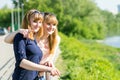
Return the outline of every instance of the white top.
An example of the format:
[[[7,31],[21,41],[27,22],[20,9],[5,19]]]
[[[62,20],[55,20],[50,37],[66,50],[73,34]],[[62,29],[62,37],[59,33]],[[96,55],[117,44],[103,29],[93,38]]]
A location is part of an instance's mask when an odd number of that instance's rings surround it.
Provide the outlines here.
[[[42,61],[47,61],[49,55],[50,55],[49,51],[50,53],[49,43],[48,39],[46,40],[40,40],[38,44],[38,45],[42,51],[43,52],[43,56],[41,62],[42,64]],[[56,50],[57,49],[60,42],[60,36],[58,34],[57,39],[58,42],[54,53],[55,56]]]

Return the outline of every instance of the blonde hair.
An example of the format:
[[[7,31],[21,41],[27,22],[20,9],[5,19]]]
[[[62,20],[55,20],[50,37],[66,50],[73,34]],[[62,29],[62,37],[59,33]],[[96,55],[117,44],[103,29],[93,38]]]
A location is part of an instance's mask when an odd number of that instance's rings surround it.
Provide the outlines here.
[[[32,18],[36,21],[40,20],[42,22],[43,21],[43,17],[42,12],[41,14],[38,10],[34,9],[32,9],[28,11],[25,15],[22,22],[22,26],[20,26],[24,29],[28,29],[30,32],[28,34],[28,38],[32,39],[33,40],[34,40],[33,33],[32,28],[31,30],[31,26],[30,19]],[[40,39],[40,38],[43,34],[43,27],[40,27],[39,31],[37,33],[37,37],[35,38],[39,39]]]
[[[50,54],[53,54],[55,50],[57,44],[57,40],[58,30],[57,29],[58,21],[55,15],[50,13],[44,13],[44,21],[42,22],[47,23],[51,23],[55,25],[56,27],[55,31],[50,35],[49,36],[48,38],[49,42],[50,50]]]

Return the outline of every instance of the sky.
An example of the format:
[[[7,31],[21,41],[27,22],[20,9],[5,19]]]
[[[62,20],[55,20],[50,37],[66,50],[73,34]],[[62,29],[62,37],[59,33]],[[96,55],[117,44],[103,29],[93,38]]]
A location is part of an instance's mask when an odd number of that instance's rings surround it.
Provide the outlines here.
[[[120,5],[120,0],[95,0],[96,3],[98,7],[99,7],[103,10],[107,10],[113,13],[114,14],[118,13],[118,10],[117,5]]]
[[[12,8],[12,0],[0,0],[0,8],[4,7],[6,5],[11,8]]]
[[[103,10],[107,10],[115,14],[118,12],[117,9],[117,5],[120,5],[120,0],[94,0],[98,7],[99,7]],[[12,0],[0,0],[0,8],[5,7],[3,6],[8,5],[8,7],[12,7]]]

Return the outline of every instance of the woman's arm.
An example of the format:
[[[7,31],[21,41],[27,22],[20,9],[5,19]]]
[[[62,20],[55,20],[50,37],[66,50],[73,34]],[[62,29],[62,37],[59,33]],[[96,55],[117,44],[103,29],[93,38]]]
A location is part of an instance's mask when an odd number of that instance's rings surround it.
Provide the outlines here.
[[[57,41],[57,43],[54,51],[53,54],[50,55],[49,60],[53,61],[54,63],[57,53],[58,55],[57,50],[59,48],[60,40],[61,39],[59,35],[57,35],[57,39],[56,37]]]
[[[22,34],[18,33],[18,35],[17,33],[13,41],[13,43],[14,50],[16,61],[16,65],[28,70],[34,70],[41,71],[45,71],[49,72],[53,75],[59,75],[60,72],[58,72],[60,71],[55,68],[49,67],[42,65],[37,64],[28,60],[27,61],[26,48],[25,39],[24,39]]]
[[[10,33],[4,38],[4,42],[11,44],[13,43],[13,40],[15,36],[19,31],[20,30],[16,31],[15,31],[11,33]]]
[[[53,68],[42,65],[37,64],[25,59],[21,59],[23,60],[20,62],[20,67],[30,70],[45,71],[46,71],[50,72],[52,69]]]
[[[60,36],[58,34],[57,36],[56,40],[57,38],[57,43],[54,51],[53,54],[50,54],[45,61],[41,62],[45,64],[43,65],[46,65],[50,67],[55,67],[53,63],[54,63],[57,55],[58,55],[57,50],[59,46],[60,42]]]
[[[49,73],[53,76],[57,75],[60,76],[60,72],[57,68],[53,67],[50,67],[42,65],[37,64],[25,59],[22,59],[21,64],[20,62],[20,67],[25,68],[23,69],[31,70],[42,71],[51,72]]]
[[[60,43],[60,36],[58,34],[56,40],[57,38],[57,41],[54,52],[51,54],[49,56],[47,60],[55,61],[54,60],[55,55]]]
[[[12,44],[13,42],[13,40],[16,34],[19,33],[23,34],[24,37],[27,37],[28,33],[28,29],[20,29],[18,30],[13,32],[7,35],[4,39],[5,42],[8,43]]]

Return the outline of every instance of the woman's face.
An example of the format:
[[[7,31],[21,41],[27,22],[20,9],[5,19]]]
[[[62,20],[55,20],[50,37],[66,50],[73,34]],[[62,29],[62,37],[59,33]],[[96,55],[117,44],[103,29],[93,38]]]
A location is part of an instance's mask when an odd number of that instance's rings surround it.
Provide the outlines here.
[[[42,28],[42,21],[38,20],[34,20],[32,17],[30,20],[30,23],[31,27],[34,32],[38,32],[40,28],[41,26]]]
[[[51,23],[47,22],[49,23],[44,22],[43,27],[44,27],[44,31],[49,34],[52,34],[55,30],[56,29],[56,25],[53,23]]]

